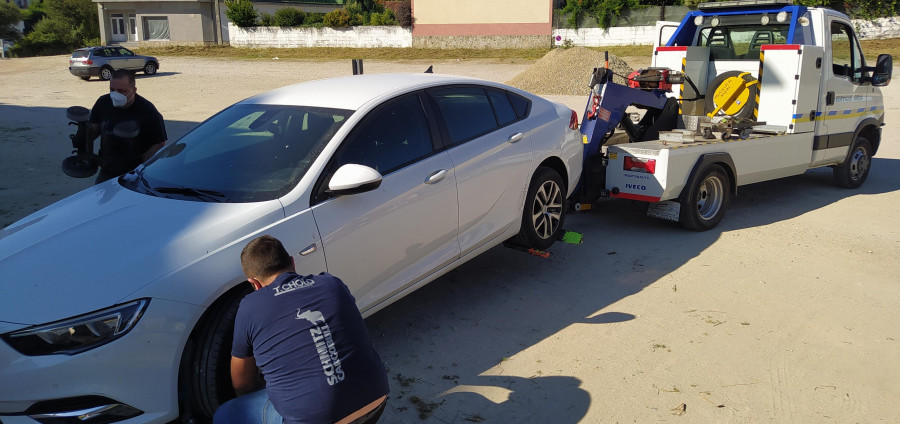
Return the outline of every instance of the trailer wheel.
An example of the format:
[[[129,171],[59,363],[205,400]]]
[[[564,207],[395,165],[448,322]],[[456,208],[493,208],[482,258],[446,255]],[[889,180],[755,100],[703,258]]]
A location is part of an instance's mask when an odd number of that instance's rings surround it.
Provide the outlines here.
[[[730,198],[730,185],[729,176],[720,165],[712,164],[702,171],[685,198],[681,200],[680,217],[680,222],[683,227],[696,231],[705,231],[713,228],[721,221]]]
[[[871,144],[864,136],[858,136],[847,159],[841,164],[833,167],[833,174],[836,182],[840,187],[854,189],[859,187],[866,179],[870,170],[872,149]]]
[[[565,218],[566,196],[565,185],[561,177],[553,168],[540,166],[536,171],[530,183],[526,198],[520,231],[512,240],[517,244],[527,247],[542,250],[548,248],[559,238]]]

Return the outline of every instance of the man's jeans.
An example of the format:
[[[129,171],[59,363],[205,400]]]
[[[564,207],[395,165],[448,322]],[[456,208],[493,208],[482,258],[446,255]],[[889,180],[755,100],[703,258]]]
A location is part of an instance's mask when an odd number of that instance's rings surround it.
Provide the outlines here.
[[[215,413],[213,423],[216,424],[282,424],[283,419],[274,408],[265,389],[244,395],[226,402],[217,409]]]

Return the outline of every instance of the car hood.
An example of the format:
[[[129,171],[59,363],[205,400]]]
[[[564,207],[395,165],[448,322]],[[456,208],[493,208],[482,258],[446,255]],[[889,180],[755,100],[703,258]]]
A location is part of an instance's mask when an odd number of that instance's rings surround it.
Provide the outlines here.
[[[1,230],[0,239],[0,321],[22,324],[40,324],[89,312],[116,304],[139,289],[167,274],[201,258],[234,240],[237,234],[244,234],[247,226],[261,219],[276,219],[284,215],[278,201],[230,204],[160,198],[133,192],[110,181],[85,190],[37,212]]]

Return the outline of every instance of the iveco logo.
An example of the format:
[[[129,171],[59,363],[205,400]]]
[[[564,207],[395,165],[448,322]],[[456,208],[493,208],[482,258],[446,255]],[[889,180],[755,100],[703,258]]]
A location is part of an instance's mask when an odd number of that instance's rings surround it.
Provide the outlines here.
[[[646,186],[644,185],[630,184],[626,183],[625,186],[627,189],[646,190]]]

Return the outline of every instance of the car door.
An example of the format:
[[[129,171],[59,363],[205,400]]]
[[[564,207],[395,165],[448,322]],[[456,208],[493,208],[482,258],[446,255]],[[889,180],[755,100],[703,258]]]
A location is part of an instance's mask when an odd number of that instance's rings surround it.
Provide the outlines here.
[[[128,50],[129,49],[118,47],[120,48],[116,48],[117,55],[122,59],[122,66],[124,69],[135,70],[140,70],[143,66],[143,60],[135,55],[132,51]]]
[[[121,56],[118,48],[108,47],[103,49],[103,53],[106,57],[106,63],[112,67],[116,70],[121,69],[127,69],[127,58]]]
[[[829,28],[831,48],[826,50],[826,55],[831,55],[831,69],[826,71],[826,90],[823,125],[827,128],[828,140],[823,161],[830,162],[843,160],[850,148],[855,130],[862,119],[867,105],[867,99],[871,96],[872,90],[871,84],[864,83],[865,65],[863,56],[852,27],[829,16]]]
[[[363,312],[410,286],[459,257],[457,198],[456,184],[450,159],[446,153],[438,152],[432,136],[432,127],[424,111],[420,92],[393,99],[374,109],[351,131],[336,152],[326,169],[314,199],[312,209],[321,237],[329,272],[344,280],[356,297],[357,304]],[[362,193],[332,197],[325,192],[329,176],[344,164],[362,164],[373,168],[384,176],[378,189]]]
[[[518,102],[523,117],[528,109],[528,100],[515,94],[499,89],[474,85],[430,89],[428,93],[441,117],[444,136],[452,146],[446,151],[454,164],[459,202],[459,239],[461,254],[465,254],[496,238],[512,226],[519,227],[521,220],[523,198],[530,182],[530,172],[532,168],[532,149],[528,128],[513,106],[511,96]]]

